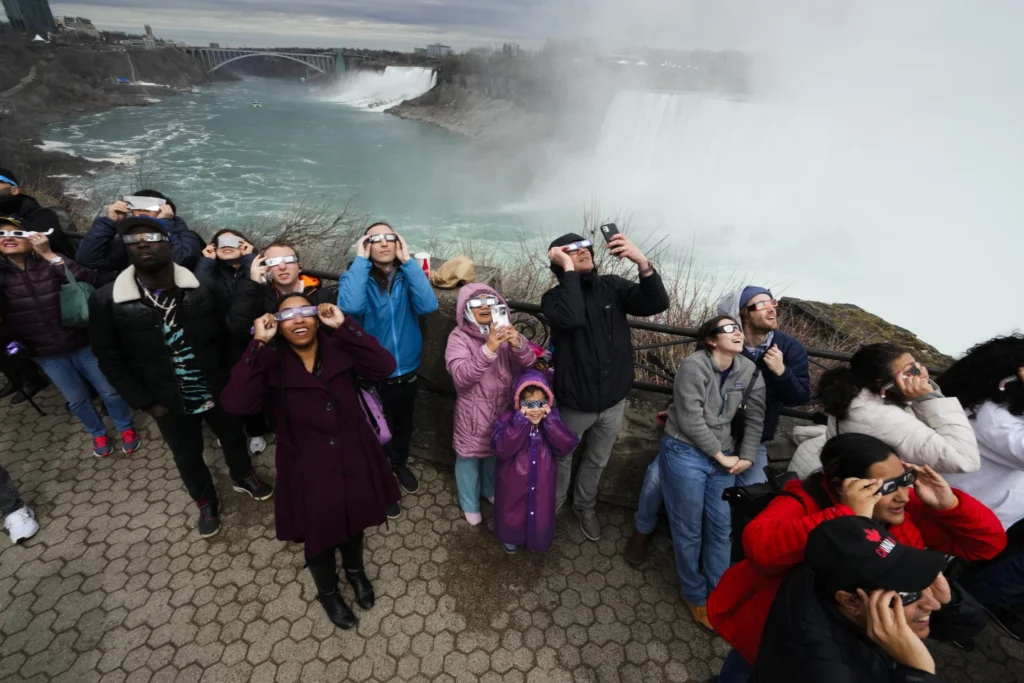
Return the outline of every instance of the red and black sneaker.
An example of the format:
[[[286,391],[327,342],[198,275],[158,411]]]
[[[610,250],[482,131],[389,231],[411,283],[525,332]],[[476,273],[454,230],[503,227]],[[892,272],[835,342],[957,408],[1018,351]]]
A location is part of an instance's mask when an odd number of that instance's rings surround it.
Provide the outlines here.
[[[111,456],[113,449],[109,442],[109,438],[105,435],[93,438],[94,449],[93,453],[96,458],[105,458]]]
[[[132,427],[121,432],[121,436],[123,444],[123,449],[126,454],[131,454],[137,451],[141,446],[141,438],[137,431]]]
[[[198,530],[202,538],[209,538],[216,535],[220,531],[219,508],[218,500],[203,500],[196,503],[199,509],[200,514]]]

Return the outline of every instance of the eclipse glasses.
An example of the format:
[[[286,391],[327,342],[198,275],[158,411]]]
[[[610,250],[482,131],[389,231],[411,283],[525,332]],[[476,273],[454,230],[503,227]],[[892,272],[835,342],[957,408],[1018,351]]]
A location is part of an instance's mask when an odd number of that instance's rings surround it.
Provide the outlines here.
[[[263,260],[263,264],[268,267],[272,267],[283,264],[296,263],[298,262],[298,257],[292,255],[268,258]]]
[[[318,309],[316,306],[306,306],[302,307],[282,310],[274,314],[275,319],[278,321],[290,320],[299,317],[317,317]]]
[[[137,233],[124,235],[122,238],[125,244],[134,244],[142,242],[156,242],[169,241],[168,236],[162,233]]]

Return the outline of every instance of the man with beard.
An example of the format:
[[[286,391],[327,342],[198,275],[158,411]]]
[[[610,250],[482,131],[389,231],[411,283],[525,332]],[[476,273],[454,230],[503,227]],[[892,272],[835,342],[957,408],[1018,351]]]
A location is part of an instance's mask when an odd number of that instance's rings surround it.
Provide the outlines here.
[[[600,275],[595,267],[592,241],[572,232],[553,241],[547,254],[559,283],[543,295],[541,304],[544,315],[550,325],[554,347],[554,391],[564,423],[585,442],[577,475],[573,505],[584,535],[593,542],[600,539],[600,529],[595,510],[598,485],[623,419],[626,399],[633,384],[633,346],[627,316],[649,317],[668,310],[670,301],[660,276],[639,248],[623,234],[614,235],[606,246],[614,257],[628,259],[638,266],[639,282],[635,283],[615,275]],[[572,457],[559,459],[556,505],[559,509],[566,501],[572,472]]]
[[[810,382],[807,350],[800,341],[778,329],[777,309],[778,303],[767,288],[750,285],[725,296],[718,304],[718,314],[739,320],[744,334],[744,356],[756,363],[766,384],[766,411],[760,447],[754,465],[736,477],[736,486],[744,486],[766,481],[764,468],[767,464],[767,445],[774,437],[782,406],[793,407],[806,404],[810,398]],[[647,540],[656,527],[662,495],[658,465],[656,459],[648,468],[641,493],[636,518],[636,532],[626,546],[625,554],[627,561],[634,565],[639,564],[645,555]]]
[[[274,490],[256,476],[247,449],[241,418],[225,413],[216,402],[228,379],[223,357],[227,302],[219,299],[216,288],[200,281],[188,270],[175,264],[166,224],[147,215],[120,220],[116,226],[131,264],[114,281],[96,292],[90,300],[90,336],[101,370],[131,407],[144,410],[153,416],[168,445],[185,486],[200,510],[199,531],[203,538],[215,535],[220,529],[219,503],[211,474],[204,461],[202,424],[205,420],[221,443],[235,490],[260,501],[270,499]]]

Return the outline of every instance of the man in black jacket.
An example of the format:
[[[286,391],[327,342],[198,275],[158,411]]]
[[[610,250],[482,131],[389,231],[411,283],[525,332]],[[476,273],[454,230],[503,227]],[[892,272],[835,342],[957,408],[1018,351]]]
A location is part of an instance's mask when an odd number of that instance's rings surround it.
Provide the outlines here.
[[[574,507],[584,534],[590,540],[599,541],[600,529],[595,512],[596,496],[601,475],[607,463],[624,415],[625,400],[633,384],[633,348],[627,316],[652,316],[667,311],[670,302],[661,278],[639,248],[624,235],[618,233],[606,245],[614,257],[628,259],[639,267],[639,284],[615,275],[600,275],[596,272],[592,242],[572,232],[555,240],[550,246],[548,255],[559,283],[542,297],[542,311],[551,328],[554,347],[553,362],[555,370],[554,392],[566,424],[585,444],[577,474]],[[559,459],[556,505],[560,508],[567,496],[572,470],[572,458]]]
[[[90,338],[102,372],[131,407],[151,413],[167,443],[186,488],[200,509],[199,532],[205,538],[219,532],[219,503],[210,472],[203,460],[202,423],[204,419],[220,440],[235,489],[259,501],[271,498],[273,489],[257,477],[250,460],[240,417],[227,414],[215,403],[228,379],[223,359],[227,302],[218,299],[216,289],[175,263],[165,223],[148,217],[122,219],[117,225],[131,265],[112,282],[96,292],[90,300]]]
[[[934,661],[922,639],[929,636],[931,615],[953,599],[951,588],[942,573],[947,559],[941,553],[904,546],[890,536],[885,526],[861,516],[844,516],[821,524],[809,534],[805,554],[805,565],[790,575],[779,590],[767,619],[751,683],[937,683]]]

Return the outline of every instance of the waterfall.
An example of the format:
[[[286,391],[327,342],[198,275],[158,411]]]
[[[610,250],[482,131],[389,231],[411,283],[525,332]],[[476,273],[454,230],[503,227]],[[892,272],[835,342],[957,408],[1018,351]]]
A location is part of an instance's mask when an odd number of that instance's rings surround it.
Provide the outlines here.
[[[365,70],[348,72],[339,83],[334,93],[329,96],[329,100],[357,108],[380,112],[403,101],[420,96],[432,88],[436,83],[436,72],[432,69],[422,67],[402,66],[387,66],[383,72]]]

